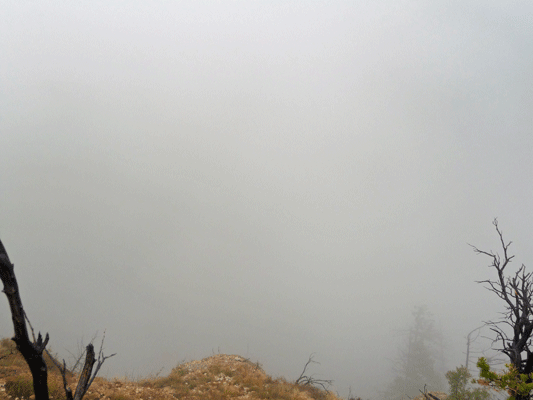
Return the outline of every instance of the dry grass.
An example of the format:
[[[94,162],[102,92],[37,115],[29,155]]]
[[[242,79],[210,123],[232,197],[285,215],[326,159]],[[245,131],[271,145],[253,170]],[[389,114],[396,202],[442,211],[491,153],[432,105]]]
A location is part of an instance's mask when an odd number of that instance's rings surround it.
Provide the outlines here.
[[[112,379],[96,378],[84,399],[89,400],[174,400],[178,398],[182,400],[228,400],[232,399],[247,400],[340,400],[335,394],[313,387],[297,385],[282,378],[273,378],[265,373],[258,363],[253,363],[241,356],[219,354],[197,361],[183,363],[175,367],[168,376],[142,379],[134,382],[126,379]],[[31,376],[25,362],[10,339],[5,339],[0,342],[0,387],[0,400],[15,399],[29,399],[33,392]],[[65,400],[60,374],[48,358],[50,396],[55,400]],[[76,377],[68,376],[69,386],[75,391]]]
[[[141,382],[142,385],[151,385],[169,388],[176,397],[190,400],[209,399],[213,400],[232,399],[241,399],[320,400],[337,399],[334,395],[323,390],[308,386],[302,386],[291,383],[282,378],[274,379],[266,374],[259,365],[238,356],[220,354],[202,360],[177,366],[167,377],[149,381]]]
[[[14,342],[9,339],[2,339],[0,342],[0,381],[3,385],[0,389],[0,399],[10,398],[28,399],[33,393],[33,383],[30,371],[24,359],[16,349]],[[48,355],[45,354],[45,361],[49,370],[49,396],[55,400],[65,400],[65,396],[61,377],[56,367]],[[69,383],[74,381],[74,376],[70,374],[67,376]]]

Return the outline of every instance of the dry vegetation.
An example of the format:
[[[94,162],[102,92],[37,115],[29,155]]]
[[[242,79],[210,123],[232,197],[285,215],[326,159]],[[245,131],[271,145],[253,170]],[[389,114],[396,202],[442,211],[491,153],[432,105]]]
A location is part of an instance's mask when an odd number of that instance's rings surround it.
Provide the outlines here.
[[[103,378],[96,378],[84,399],[89,400],[131,400],[135,399],[152,400],[173,400],[177,398],[185,400],[220,400],[233,399],[252,400],[256,399],[303,400],[340,400],[335,394],[309,385],[304,386],[289,382],[282,378],[273,378],[267,375],[258,364],[239,356],[219,354],[201,360],[181,364],[174,368],[167,377],[143,379],[136,381],[121,379],[108,380]],[[31,374],[23,358],[16,350],[14,343],[8,339],[3,339],[0,343],[0,400],[11,399],[29,399],[33,394]],[[45,357],[49,368],[49,385],[51,398],[58,400],[65,399],[59,372],[48,357]],[[76,377],[71,374],[68,378],[70,387],[74,389],[76,384]]]

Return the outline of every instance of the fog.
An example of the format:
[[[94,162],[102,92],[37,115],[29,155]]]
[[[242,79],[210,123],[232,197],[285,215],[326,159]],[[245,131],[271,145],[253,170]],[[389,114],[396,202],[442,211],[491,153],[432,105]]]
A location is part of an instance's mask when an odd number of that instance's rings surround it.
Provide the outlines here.
[[[504,306],[476,281],[493,277],[489,260],[475,255],[467,243],[498,251],[498,239],[491,223],[496,216],[507,240],[513,240],[514,267],[532,262],[533,134],[533,5],[528,1],[383,1],[359,2],[263,1],[39,2],[3,0],[0,15],[0,236],[14,265],[26,311],[35,329],[49,333],[51,349],[66,358],[96,333],[106,332],[105,352],[118,354],[103,365],[103,375],[137,377],[169,370],[181,361],[202,358],[218,352],[241,355],[260,362],[269,374],[297,379],[311,352],[320,363],[311,370],[317,377],[334,380],[335,391],[371,398],[393,377],[394,363],[416,306],[427,305],[445,339],[445,371],[465,363],[466,335],[487,320],[497,319]],[[7,300],[0,300],[0,337],[13,335]]]

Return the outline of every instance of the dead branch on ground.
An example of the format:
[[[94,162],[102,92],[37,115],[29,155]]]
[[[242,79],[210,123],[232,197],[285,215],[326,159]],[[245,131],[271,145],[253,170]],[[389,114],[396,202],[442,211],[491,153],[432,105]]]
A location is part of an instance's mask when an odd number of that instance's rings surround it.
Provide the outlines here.
[[[305,375],[306,371],[308,367],[311,363],[320,364],[314,360],[314,352],[309,357],[299,378],[295,382],[296,384],[306,386],[306,385],[313,386],[321,386],[324,390],[328,391],[328,387],[333,384],[333,380],[318,379],[313,376],[315,375]]]

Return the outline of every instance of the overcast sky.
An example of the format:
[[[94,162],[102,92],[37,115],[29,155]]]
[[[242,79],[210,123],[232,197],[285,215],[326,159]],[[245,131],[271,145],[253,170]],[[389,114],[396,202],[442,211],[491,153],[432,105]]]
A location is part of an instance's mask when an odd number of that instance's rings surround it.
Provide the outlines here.
[[[498,318],[503,306],[475,281],[492,277],[488,259],[474,255],[467,243],[497,251],[498,241],[491,222],[496,216],[517,257],[513,265],[532,264],[533,128],[533,4],[529,1],[190,1],[2,1],[0,13],[0,236],[14,264],[25,308],[35,328],[50,333],[52,349],[65,358],[80,342],[106,330],[106,352],[119,354],[105,363],[104,374],[137,376],[171,369],[180,361],[207,357],[214,352],[235,353],[261,362],[268,373],[297,379],[310,353],[315,352],[317,376],[335,380],[335,390],[371,398],[392,375],[392,366],[416,305],[427,305],[445,338],[447,370],[464,363],[465,336],[485,320]],[[0,301],[0,337],[13,335],[7,300]]]

